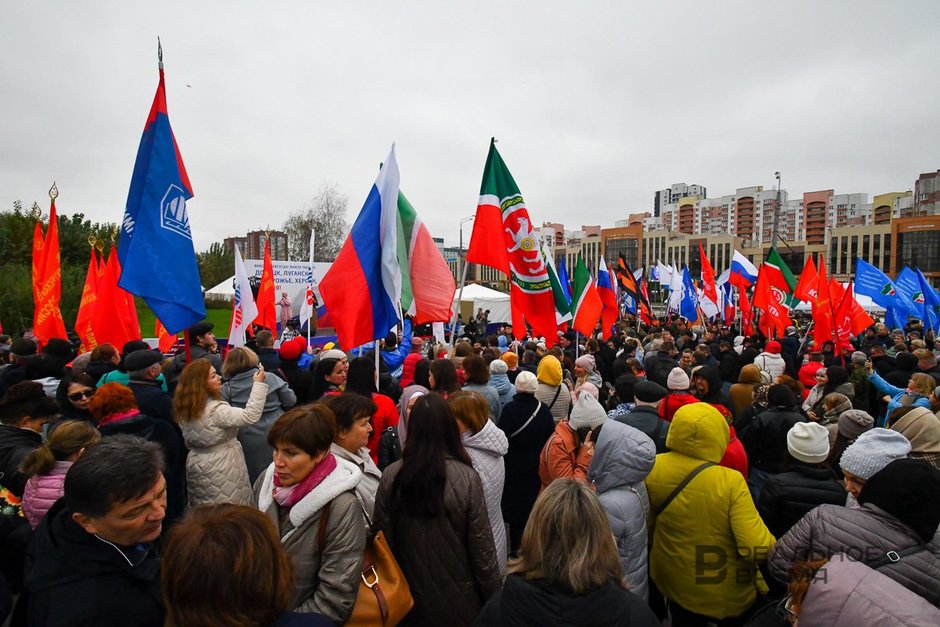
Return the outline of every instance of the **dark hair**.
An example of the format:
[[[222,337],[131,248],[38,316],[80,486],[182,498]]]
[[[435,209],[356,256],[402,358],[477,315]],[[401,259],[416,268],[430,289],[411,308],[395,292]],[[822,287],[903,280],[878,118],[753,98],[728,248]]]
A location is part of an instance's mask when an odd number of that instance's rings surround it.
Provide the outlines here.
[[[64,495],[65,503],[71,513],[81,513],[92,518],[104,517],[115,505],[140,497],[154,487],[164,470],[165,464],[161,445],[136,436],[120,434],[104,438],[97,444],[87,447],[83,455],[70,467],[64,482]]]
[[[0,423],[15,426],[27,418],[36,418],[51,417],[57,415],[59,411],[57,404],[45,394],[42,384],[32,381],[22,381],[11,386],[0,400]]]
[[[442,359],[434,360],[430,365],[430,372],[434,377],[434,384],[433,391],[436,391],[447,394],[459,391],[461,388],[457,375],[456,366],[449,360]]]
[[[272,447],[276,447],[278,443],[294,445],[313,457],[324,451],[329,449],[336,435],[336,419],[331,409],[321,402],[308,405],[294,407],[279,417],[271,427],[267,435],[267,442]]]
[[[659,351],[662,352],[670,353],[675,349],[675,345],[673,341],[669,340],[662,341]]]
[[[330,375],[336,366],[341,360],[333,358],[326,358],[318,361],[314,371],[313,382],[311,385],[309,398],[312,400],[318,400],[329,389],[331,384],[326,381],[325,377]]]
[[[775,384],[770,386],[768,393],[768,402],[769,406],[784,407],[791,409],[797,407],[797,401],[795,396],[790,388],[783,384]]]
[[[827,375],[828,379],[824,387],[824,393],[827,394],[836,391],[836,388],[845,383],[848,382],[848,372],[845,367],[838,365],[834,365],[827,368]]]
[[[630,403],[634,402],[634,387],[638,377],[632,374],[625,374],[618,377],[615,381],[615,390],[620,403]]]
[[[266,515],[252,507],[232,504],[198,506],[191,510],[167,535],[162,566],[163,595],[167,607],[168,625],[175,627],[232,626],[257,626],[274,624],[281,613],[288,609],[293,593],[293,572],[291,560],[282,546],[277,529]]]
[[[378,391],[376,387],[374,358],[364,357],[357,357],[349,362],[345,391],[370,398],[372,394]]]
[[[350,393],[347,389],[345,393],[327,396],[316,402],[323,404],[333,412],[337,429],[351,429],[356,420],[366,417],[370,417],[377,412],[377,406],[371,398],[355,393]]]
[[[430,390],[430,384],[429,377],[431,360],[423,358],[415,362],[414,377],[414,384],[421,385]]]
[[[392,492],[405,515],[418,518],[435,518],[444,514],[444,491],[447,478],[446,461],[448,457],[472,467],[470,459],[462,444],[456,420],[447,401],[437,394],[428,394],[417,399],[409,415],[407,444],[403,452],[401,468],[393,483]]]
[[[489,380],[489,371],[483,358],[474,354],[464,358],[462,366],[466,376],[466,382],[469,384],[486,385]]]

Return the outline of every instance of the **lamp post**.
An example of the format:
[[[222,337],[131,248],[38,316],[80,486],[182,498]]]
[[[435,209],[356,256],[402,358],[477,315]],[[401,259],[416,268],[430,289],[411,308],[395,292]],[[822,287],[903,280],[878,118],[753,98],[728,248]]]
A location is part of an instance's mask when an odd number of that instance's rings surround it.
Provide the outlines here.
[[[459,225],[459,250],[458,255],[457,278],[459,279],[462,275],[462,269],[464,264],[463,237],[463,225],[466,223],[474,220],[475,214],[461,219]]]
[[[464,223],[471,221],[475,218],[475,214],[461,219],[459,225],[459,236],[458,267],[459,286],[453,314],[450,333],[451,345],[454,341],[457,319],[460,309],[460,305],[467,272],[467,265],[463,259],[463,238],[462,231]]]
[[[771,241],[771,248],[774,248],[777,238],[778,217],[780,209],[781,191],[780,183],[781,179],[781,172],[775,172],[776,182],[776,196],[772,226]]]

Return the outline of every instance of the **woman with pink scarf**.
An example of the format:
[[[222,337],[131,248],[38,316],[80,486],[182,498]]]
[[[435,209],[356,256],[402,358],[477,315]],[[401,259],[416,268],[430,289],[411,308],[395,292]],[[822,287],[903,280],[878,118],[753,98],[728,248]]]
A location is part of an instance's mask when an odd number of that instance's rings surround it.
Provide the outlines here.
[[[292,560],[294,573],[294,592],[289,609],[296,612],[324,614],[337,624],[344,624],[352,612],[358,591],[366,536],[362,507],[354,492],[362,477],[358,466],[331,453],[337,430],[335,415],[326,405],[318,403],[293,408],[278,418],[268,433],[268,442],[273,449],[273,462],[254,484],[254,497],[258,508],[268,516],[278,529],[282,544]]]

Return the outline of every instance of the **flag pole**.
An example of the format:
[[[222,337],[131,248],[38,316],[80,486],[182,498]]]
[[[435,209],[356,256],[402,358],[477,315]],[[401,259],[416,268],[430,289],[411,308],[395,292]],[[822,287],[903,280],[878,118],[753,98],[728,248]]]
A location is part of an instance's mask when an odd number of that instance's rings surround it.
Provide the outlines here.
[[[468,270],[468,263],[463,259],[463,264],[462,273],[460,278],[460,282],[451,326],[450,339],[451,346],[454,346],[456,328],[458,316],[462,299],[462,294],[464,287]],[[461,250],[459,254],[463,254]]]
[[[377,338],[374,343],[375,345],[375,364],[374,385],[376,390],[380,389],[378,385],[379,380],[380,362],[380,342]]]

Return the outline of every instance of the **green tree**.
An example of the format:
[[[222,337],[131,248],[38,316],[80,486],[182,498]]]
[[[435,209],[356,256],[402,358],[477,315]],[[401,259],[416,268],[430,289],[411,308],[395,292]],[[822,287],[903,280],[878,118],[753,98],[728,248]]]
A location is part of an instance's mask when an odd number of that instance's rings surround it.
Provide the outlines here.
[[[206,289],[210,289],[222,281],[234,275],[234,253],[226,250],[222,243],[216,242],[211,244],[208,250],[197,254],[197,259],[201,282]]]

